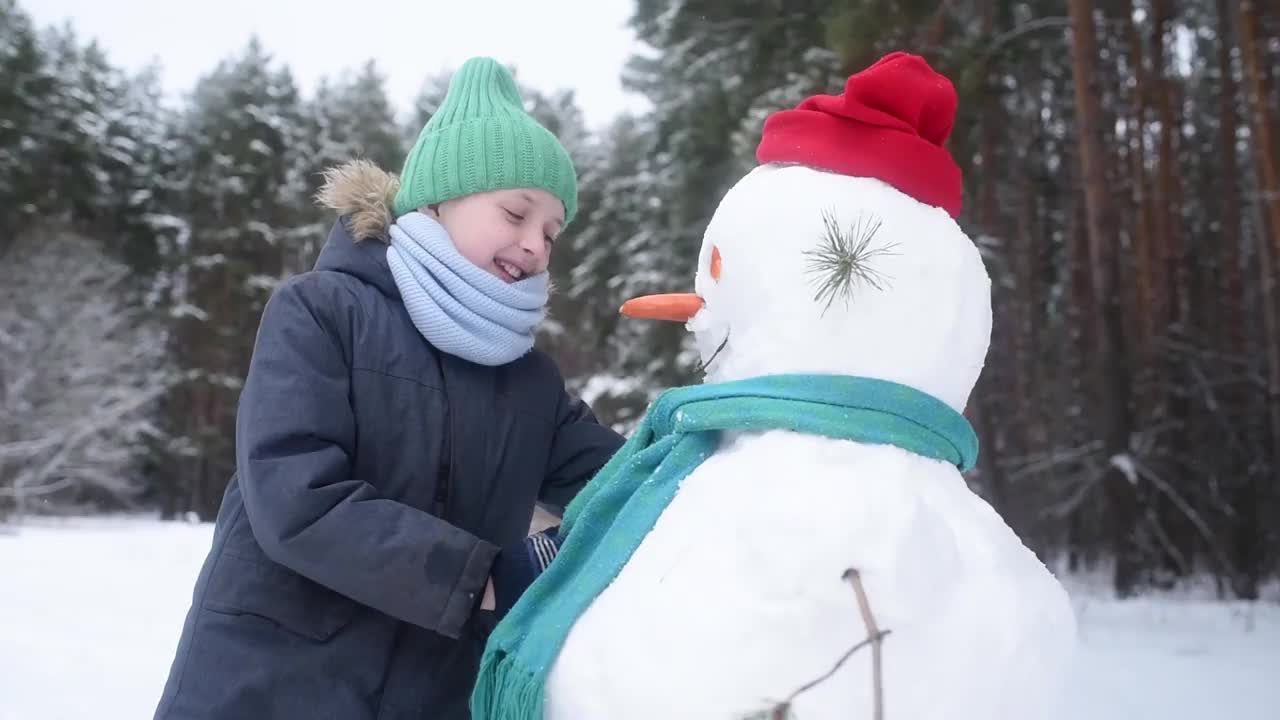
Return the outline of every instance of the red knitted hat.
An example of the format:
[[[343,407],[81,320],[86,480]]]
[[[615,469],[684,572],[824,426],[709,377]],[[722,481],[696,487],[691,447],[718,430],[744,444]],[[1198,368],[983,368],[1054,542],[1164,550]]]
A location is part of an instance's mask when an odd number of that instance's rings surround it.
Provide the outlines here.
[[[759,163],[786,163],[799,164],[852,176],[878,178],[923,203],[943,208],[954,218],[959,215],[962,201],[962,173],[944,145],[953,127],[958,100],[951,81],[934,71],[922,57],[897,51],[885,56],[867,69],[848,78],[843,95],[816,95],[802,101],[796,108],[777,112],[767,117],[756,156]]]

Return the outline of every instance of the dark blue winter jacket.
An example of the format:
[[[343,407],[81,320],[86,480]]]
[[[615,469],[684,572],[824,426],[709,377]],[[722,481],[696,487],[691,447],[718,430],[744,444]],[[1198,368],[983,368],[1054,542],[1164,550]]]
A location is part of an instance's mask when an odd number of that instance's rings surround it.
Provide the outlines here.
[[[419,335],[402,305],[379,241],[354,242],[350,215],[336,223],[314,269],[288,280],[274,293],[263,314],[237,417],[237,472],[229,484],[155,718],[166,720],[387,720],[468,718],[466,705],[492,617],[477,608],[497,549],[527,534],[536,501],[563,507],[624,441],[568,393],[550,357],[537,350],[504,367],[479,366],[435,350]]]

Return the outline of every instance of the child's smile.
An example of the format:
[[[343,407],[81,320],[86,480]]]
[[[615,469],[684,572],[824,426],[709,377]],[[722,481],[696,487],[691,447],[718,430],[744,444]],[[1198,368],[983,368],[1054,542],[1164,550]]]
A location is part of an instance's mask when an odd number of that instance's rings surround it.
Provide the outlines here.
[[[500,278],[509,283],[514,283],[524,278],[528,274],[523,268],[516,264],[499,258],[495,258],[494,265],[498,271],[497,274]]]

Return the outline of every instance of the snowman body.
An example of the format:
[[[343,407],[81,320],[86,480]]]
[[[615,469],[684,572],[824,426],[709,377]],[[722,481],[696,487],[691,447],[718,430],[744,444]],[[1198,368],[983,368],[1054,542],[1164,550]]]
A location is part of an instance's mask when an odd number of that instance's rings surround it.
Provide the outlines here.
[[[573,627],[547,681],[545,715],[550,720],[577,718],[741,718],[773,706],[828,671],[867,633],[847,570],[857,569],[877,625],[888,632],[882,643],[882,701],[887,718],[982,720],[1048,718],[1071,638],[1070,610],[1059,586],[989,506],[970,492],[955,467],[898,449],[775,431],[738,436],[694,471],[622,571]],[[839,671],[792,701],[793,716],[806,720],[873,718],[872,651],[866,646],[848,658]]]

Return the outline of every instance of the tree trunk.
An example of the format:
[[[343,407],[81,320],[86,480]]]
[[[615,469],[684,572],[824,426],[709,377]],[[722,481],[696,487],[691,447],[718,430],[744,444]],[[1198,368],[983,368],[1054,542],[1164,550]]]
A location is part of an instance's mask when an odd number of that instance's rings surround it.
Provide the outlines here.
[[[998,461],[996,449],[1009,446],[999,442],[999,435],[1016,426],[1023,410],[1021,396],[1005,394],[1005,415],[998,427],[995,420],[997,403],[992,393],[1008,391],[1005,382],[993,382],[988,376],[982,386],[981,395],[973,404],[976,426],[987,450],[985,460],[980,460],[980,470],[990,503],[1003,518],[1016,528],[1021,524],[1009,515],[1006,471]],[[999,89],[988,74],[983,85],[984,89],[978,125],[980,170],[976,208],[974,213],[976,226],[983,232],[998,236],[999,214],[996,199],[996,184],[1003,175],[996,170],[996,140],[994,134],[998,125]],[[1014,327],[1001,334],[993,330],[993,339],[1004,333],[1009,339],[1008,350],[1001,362],[992,363],[991,370],[1003,369],[1007,375],[1017,378],[1020,374],[1022,360],[1017,341],[1021,328]],[[994,0],[984,0],[980,5],[980,34],[985,38],[993,36]],[[1004,299],[1003,308],[995,307],[993,311],[1005,310],[1004,316],[1018,316],[1018,298],[996,290],[1000,295],[992,300]],[[940,5],[929,32],[931,42],[939,42],[946,3]],[[1006,254],[1017,253],[1016,241],[1006,245]]]
[[[1135,276],[1135,323],[1138,333],[1137,347],[1134,354],[1139,367],[1149,364],[1152,356],[1152,344],[1155,334],[1153,323],[1153,247],[1151,235],[1154,222],[1151,195],[1147,181],[1148,177],[1145,144],[1147,105],[1149,90],[1145,66],[1146,62],[1144,49],[1134,18],[1133,0],[1125,0],[1120,4],[1134,77],[1132,120],[1134,127],[1130,134],[1132,176],[1131,181],[1134,207],[1132,258]]]
[[[1183,189],[1180,180],[1180,154],[1184,88],[1180,80],[1173,76],[1172,62],[1165,49],[1173,19],[1170,0],[1153,0],[1152,44],[1154,89],[1160,129],[1159,136],[1158,188],[1156,204],[1162,253],[1158,266],[1165,287],[1163,313],[1158,326],[1164,340],[1183,340],[1196,336],[1191,321],[1191,274],[1184,236]],[[1189,488],[1190,460],[1180,451],[1190,447],[1192,415],[1190,406],[1187,357],[1166,347],[1158,348],[1156,359],[1159,383],[1155,388],[1156,396],[1164,406],[1168,425],[1167,434],[1157,445],[1172,450],[1173,462],[1159,463],[1155,457],[1143,458],[1176,487]],[[1159,521],[1170,536],[1166,539],[1185,555],[1194,551],[1195,531],[1171,506],[1159,511]],[[1184,567],[1170,557],[1168,567]]]
[[[1243,309],[1242,302],[1244,297],[1240,263],[1241,226],[1240,222],[1239,173],[1236,152],[1237,121],[1236,98],[1237,93],[1231,53],[1232,48],[1230,28],[1231,0],[1216,0],[1218,27],[1218,61],[1220,74],[1218,151],[1221,183],[1230,183],[1229,187],[1218,186],[1218,240],[1214,244],[1219,253],[1218,276],[1219,302],[1223,308],[1214,327],[1218,334],[1216,346],[1232,358],[1243,357],[1244,337]]]
[[[1227,0],[1216,0],[1219,79],[1219,122],[1218,149],[1220,182],[1216,193],[1218,238],[1213,244],[1218,256],[1216,283],[1218,311],[1213,318],[1215,346],[1231,360],[1245,357],[1244,291],[1240,265],[1241,225],[1239,215],[1242,206],[1236,143],[1238,125],[1236,103],[1237,90],[1232,59],[1231,22],[1231,3]],[[1259,486],[1260,473],[1250,467],[1242,444],[1227,437],[1224,471],[1233,478],[1230,504],[1237,511],[1231,535],[1232,560],[1239,572],[1234,592],[1240,597],[1257,598],[1263,552],[1259,508],[1266,501]],[[1246,417],[1247,397],[1242,382],[1233,382],[1222,389],[1219,413],[1225,418]]]
[[[1031,170],[1030,182],[1022,186],[1015,223],[1013,227],[1013,236],[1021,239],[1019,252],[1017,297],[1020,313],[1016,333],[1022,346],[1020,368],[1019,402],[1029,404],[1022,431],[1025,444],[1023,451],[1027,453],[1047,446],[1045,408],[1052,404],[1047,400],[1053,394],[1046,391],[1046,384],[1058,380],[1057,374],[1047,380],[1041,370],[1044,354],[1041,341],[1043,329],[1048,320],[1040,314],[1041,280],[1037,265],[1042,239],[1038,218],[1041,194],[1046,192],[1042,168],[1037,166]],[[997,127],[993,125],[991,133],[994,143]]]
[[[940,0],[937,7],[924,23],[922,23],[917,33],[914,44],[925,52],[932,54],[941,46],[946,34],[947,17],[954,0]]]
[[[1106,181],[1106,158],[1103,146],[1102,111],[1098,93],[1091,83],[1095,78],[1098,47],[1091,3],[1086,0],[1070,0],[1074,94],[1077,112],[1077,148],[1084,194],[1090,270],[1089,281],[1092,302],[1099,325],[1093,357],[1099,382],[1097,397],[1099,405],[1106,477],[1104,481],[1108,499],[1109,533],[1115,561],[1114,585],[1119,594],[1128,595],[1134,590],[1138,580],[1139,560],[1133,540],[1133,528],[1137,519],[1136,489],[1124,469],[1129,465],[1129,441],[1132,425],[1128,403],[1130,394],[1129,377],[1125,359],[1125,339],[1116,295],[1118,258],[1115,230],[1115,215]]]
[[[1262,234],[1259,244],[1259,269],[1262,274],[1263,311],[1267,360],[1269,434],[1273,476],[1280,480],[1280,327],[1277,316],[1280,311],[1280,294],[1275,287],[1277,283],[1273,270],[1280,255],[1280,170],[1277,165],[1275,140],[1272,135],[1272,120],[1267,100],[1269,96],[1269,71],[1264,63],[1265,51],[1260,40],[1256,7],[1254,0],[1241,0],[1237,6],[1238,33],[1243,54],[1249,113],[1254,142],[1253,156],[1256,160],[1260,194],[1259,202],[1265,210],[1267,227],[1259,228]]]
[[[1173,80],[1169,76],[1169,69],[1164,50],[1170,19],[1170,0],[1153,0],[1153,16],[1151,46],[1152,57],[1152,85],[1160,125],[1159,138],[1156,210],[1156,232],[1161,253],[1158,267],[1164,280],[1163,304],[1158,332],[1167,333],[1170,327],[1186,323],[1186,284],[1183,254],[1180,190],[1178,179],[1178,157],[1175,143],[1180,123],[1180,112],[1175,112]]]
[[[1280,170],[1269,97],[1270,69],[1260,37],[1257,3],[1253,0],[1240,0],[1237,5],[1237,33],[1242,53],[1245,84],[1246,107],[1252,133],[1253,146],[1251,154],[1255,159],[1258,182],[1260,216],[1266,217],[1259,225],[1258,259],[1267,378],[1266,411],[1270,457],[1271,487],[1280,481],[1280,316],[1280,295],[1275,274],[1280,256]],[[1263,512],[1262,503],[1257,503],[1243,511],[1253,514],[1259,533],[1249,544],[1266,542],[1261,535],[1264,525],[1258,514]],[[1261,494],[1264,480],[1256,475],[1250,479],[1250,490]],[[1236,590],[1253,591],[1257,589],[1245,587]]]

